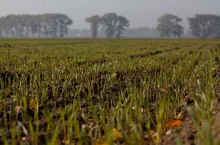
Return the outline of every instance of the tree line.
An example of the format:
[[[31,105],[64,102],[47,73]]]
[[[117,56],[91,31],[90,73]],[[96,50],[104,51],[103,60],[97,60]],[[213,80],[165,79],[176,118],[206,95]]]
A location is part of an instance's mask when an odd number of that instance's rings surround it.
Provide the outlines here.
[[[68,34],[69,26],[73,25],[73,20],[68,16],[64,14],[42,14],[40,15],[8,15],[4,17],[0,17],[0,37],[60,37],[64,37]],[[129,26],[130,21],[124,16],[119,15],[115,13],[107,13],[101,16],[95,15],[86,18],[85,22],[89,23],[92,37],[97,38],[100,26],[105,33],[107,38],[117,37],[117,38],[121,37],[124,31],[126,31]],[[193,17],[189,17],[188,19],[190,33],[195,37],[201,38],[210,37],[220,37],[220,16],[216,15],[206,14],[198,14]],[[162,37],[168,38],[173,37],[177,37],[177,38],[182,36],[184,32],[184,28],[181,24],[182,20],[181,18],[175,15],[171,14],[164,14],[158,18],[158,24],[156,28],[161,38]]]
[[[90,23],[92,35],[93,37],[97,37],[97,30],[101,24],[105,29],[106,35],[108,37],[120,37],[123,32],[129,27],[129,21],[126,17],[122,16],[119,16],[115,13],[107,13],[106,15],[100,16],[96,15],[86,18],[86,22]],[[193,17],[189,17],[188,20],[190,33],[194,36],[199,38],[212,37],[220,37],[220,16],[216,15],[206,14],[198,14]],[[169,37],[174,37],[178,38],[182,36],[184,32],[184,28],[181,24],[182,20],[181,18],[175,15],[171,14],[168,13],[163,15],[158,18],[158,24],[156,28],[160,35],[160,37],[171,38]]]
[[[72,25],[73,21],[67,15],[63,14],[44,14],[40,15],[8,15],[5,17],[0,17],[0,36],[13,37],[60,37],[64,37],[68,32],[68,26]]]
[[[216,15],[206,14],[198,14],[193,17],[190,17],[186,20],[188,20],[190,33],[194,36],[199,38],[216,37],[220,37],[220,16]],[[158,22],[157,29],[159,32],[161,37],[181,37],[182,33],[183,35],[184,27],[180,24],[182,21],[182,19],[177,16],[170,14],[165,14],[158,18]]]

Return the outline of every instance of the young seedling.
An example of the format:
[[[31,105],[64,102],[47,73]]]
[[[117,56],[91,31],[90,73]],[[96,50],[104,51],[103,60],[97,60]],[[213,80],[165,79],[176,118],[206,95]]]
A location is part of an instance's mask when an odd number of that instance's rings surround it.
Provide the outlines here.
[[[11,45],[9,44],[4,44],[0,45],[0,47],[7,48],[8,48],[8,62],[9,60],[10,51]]]

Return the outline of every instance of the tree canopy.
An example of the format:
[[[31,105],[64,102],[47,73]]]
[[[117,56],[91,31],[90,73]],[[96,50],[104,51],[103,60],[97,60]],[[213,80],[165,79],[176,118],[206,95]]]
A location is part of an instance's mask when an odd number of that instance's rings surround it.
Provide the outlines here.
[[[158,18],[158,22],[157,29],[159,32],[161,37],[180,37],[183,32],[184,28],[179,23],[183,20],[177,16],[176,16],[172,14],[165,14],[163,15]]]
[[[195,36],[198,37],[220,37],[220,16],[215,15],[203,14],[198,14],[193,17],[189,18],[188,19],[189,24],[191,33]]]
[[[95,37],[93,38],[97,37],[98,29],[100,25],[101,21],[101,17],[97,15],[93,15],[93,16],[86,18],[85,22],[86,21],[88,23],[90,23],[90,28],[92,33],[92,37]]]
[[[97,30],[101,24],[104,29],[106,34],[106,37],[110,38],[113,37],[121,37],[121,34],[125,31],[128,26],[129,28],[129,21],[126,17],[117,15],[116,13],[108,13],[101,16],[96,15],[86,18],[86,22],[90,23],[91,25],[90,24],[92,35],[93,37],[97,37]]]

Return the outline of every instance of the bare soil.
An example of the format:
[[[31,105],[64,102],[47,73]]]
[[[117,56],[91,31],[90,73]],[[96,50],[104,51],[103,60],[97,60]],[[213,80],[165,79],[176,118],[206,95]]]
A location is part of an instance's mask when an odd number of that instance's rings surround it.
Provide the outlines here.
[[[183,125],[178,127],[173,128],[171,134],[169,135],[164,135],[163,139],[162,137],[162,141],[161,145],[175,145],[179,142],[180,142],[184,145],[195,145],[200,144],[197,139],[197,132],[193,123],[190,117],[186,117],[183,121]],[[220,143],[220,83],[219,83],[216,88],[216,97],[215,102],[214,104],[215,108],[213,111],[214,117],[213,115],[212,133],[212,134],[214,138],[214,144],[219,145]]]

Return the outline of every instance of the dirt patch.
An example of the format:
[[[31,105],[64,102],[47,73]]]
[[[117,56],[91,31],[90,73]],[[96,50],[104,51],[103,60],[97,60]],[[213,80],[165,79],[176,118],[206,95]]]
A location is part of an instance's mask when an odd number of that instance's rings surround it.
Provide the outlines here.
[[[158,51],[152,52],[141,54],[131,55],[130,58],[142,58],[155,55],[156,55],[164,52],[159,50]]]
[[[121,52],[108,52],[105,54],[110,55],[110,54],[117,55],[121,55],[123,53]]]
[[[11,45],[9,44],[3,44],[1,45],[0,46],[0,47],[7,48],[11,48]]]
[[[220,77],[220,66],[214,70],[213,77]]]
[[[217,112],[214,117],[212,128],[212,133],[214,138],[214,142],[217,144],[220,144],[220,123],[219,125],[220,119],[220,106],[217,111],[216,109]]]
[[[98,59],[86,61],[78,62],[76,63],[78,66],[86,64],[99,64],[107,62],[107,59],[103,58],[102,59]]]
[[[172,129],[172,133],[169,135],[165,135],[163,136],[161,145],[175,145],[179,142],[180,142],[185,145],[194,145],[199,144],[196,138],[197,138],[197,133],[194,125],[190,117],[186,117],[183,121],[183,125],[179,127]],[[212,134],[214,138],[214,143],[216,144],[220,144],[220,123],[219,125],[220,119],[220,83],[219,83],[216,88],[216,97],[214,113],[212,128]]]
[[[188,117],[186,118],[185,118],[183,122],[184,122],[182,126],[181,127],[177,127],[173,129],[171,129],[172,131],[171,135],[167,135],[162,138],[162,142],[161,145],[176,145],[178,141],[182,142],[185,145],[193,145],[197,143],[195,143],[196,135],[196,130],[191,119]]]
[[[216,88],[216,93],[215,91],[216,95],[216,109],[214,111],[214,115],[212,129],[212,133],[214,138],[214,142],[217,144],[220,144],[220,123],[219,125],[220,119],[220,81]]]
[[[190,52],[189,50],[189,54],[193,54],[195,52],[191,50]]]
[[[178,50],[181,49],[179,47],[176,47],[162,51],[160,50],[158,50],[154,52],[141,53],[141,54],[130,55],[130,58],[142,58],[150,56],[152,56],[166,52]],[[144,49],[139,49],[142,50]]]

